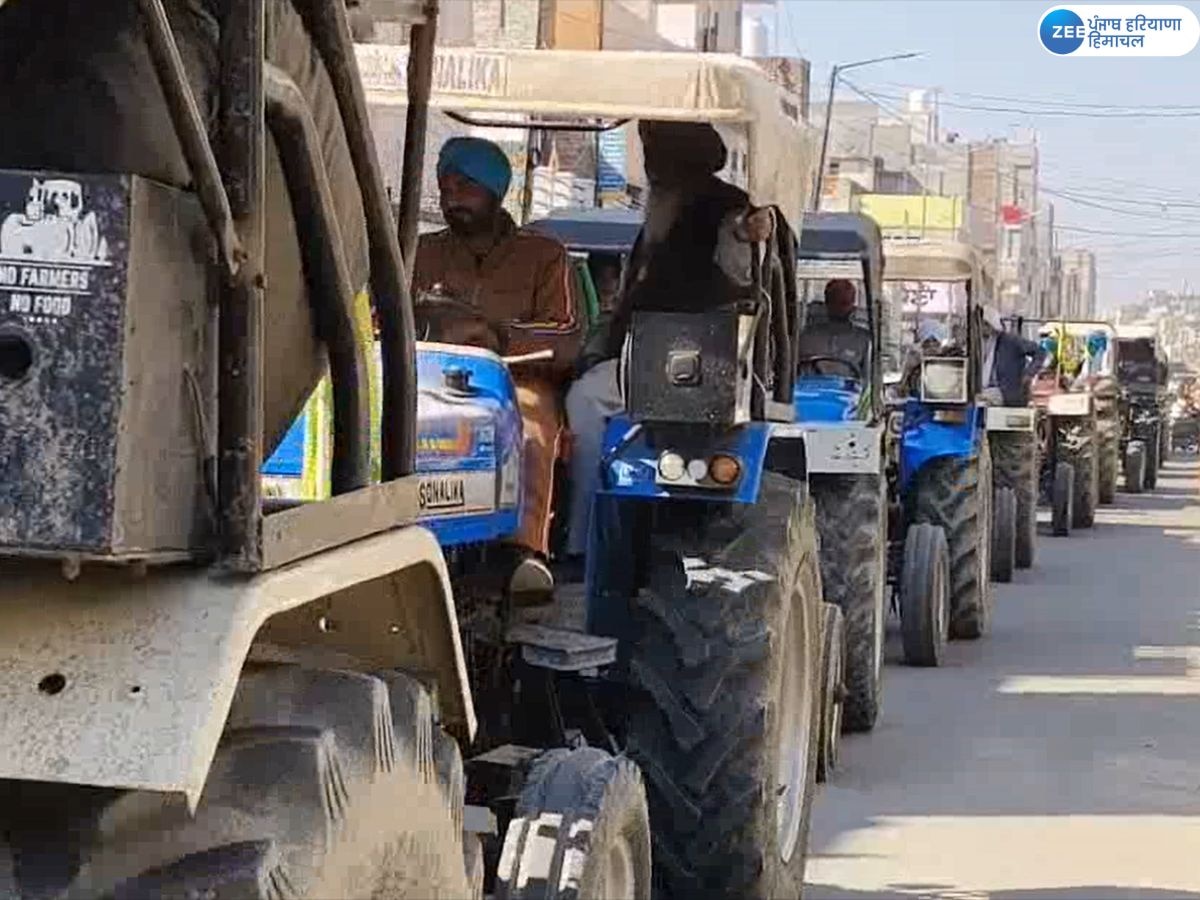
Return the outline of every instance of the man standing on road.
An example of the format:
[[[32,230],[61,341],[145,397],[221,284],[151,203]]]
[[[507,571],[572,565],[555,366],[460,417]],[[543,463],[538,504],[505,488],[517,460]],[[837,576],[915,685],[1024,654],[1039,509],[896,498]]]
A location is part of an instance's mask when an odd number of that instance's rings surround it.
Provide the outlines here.
[[[1039,344],[1012,332],[1005,331],[1000,314],[993,306],[983,306],[981,330],[983,340],[982,377],[985,398],[997,405],[1024,406],[1029,403],[1029,385],[1040,369],[1045,358],[1045,352]]]
[[[441,207],[448,229],[421,237],[415,259],[413,297],[436,289],[472,307],[505,337],[506,352],[514,355],[551,349],[554,359],[542,366],[523,366],[514,376],[524,427],[523,513],[516,541],[521,549],[509,587],[514,595],[547,595],[554,587],[547,561],[554,466],[563,423],[560,408],[561,386],[574,360],[579,345],[579,331],[568,283],[569,264],[565,246],[550,237],[518,227],[501,205],[511,180],[511,164],[497,144],[479,138],[459,137],[445,142],[438,159],[437,172]]]

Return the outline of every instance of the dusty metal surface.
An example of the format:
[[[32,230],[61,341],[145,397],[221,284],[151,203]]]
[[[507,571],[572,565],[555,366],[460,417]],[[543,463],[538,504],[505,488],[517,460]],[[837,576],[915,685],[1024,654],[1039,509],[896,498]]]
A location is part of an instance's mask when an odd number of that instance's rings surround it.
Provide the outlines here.
[[[361,661],[365,671],[397,667],[426,672],[435,680],[444,719],[465,736],[473,735],[475,723],[448,578],[440,549],[429,531],[414,527],[370,538],[253,578],[222,578],[195,569],[153,570],[142,579],[111,568],[85,569],[79,581],[64,582],[57,567],[7,564],[0,572],[0,777],[185,793],[193,804],[202,789],[246,654],[263,624],[262,639],[281,646],[312,646]]]
[[[263,74],[266,39],[265,0],[229,0],[222,25],[219,52],[221,105],[218,131],[225,184],[243,254],[236,276],[224,284],[220,296],[218,389],[218,529],[223,562],[232,569],[254,571],[261,561],[260,531],[262,518],[260,469],[264,454],[264,319],[267,243],[267,179]]]
[[[385,530],[415,523],[420,512],[418,497],[419,480],[415,475],[371,486],[318,503],[306,503],[265,517],[263,527],[263,568],[270,569]]]

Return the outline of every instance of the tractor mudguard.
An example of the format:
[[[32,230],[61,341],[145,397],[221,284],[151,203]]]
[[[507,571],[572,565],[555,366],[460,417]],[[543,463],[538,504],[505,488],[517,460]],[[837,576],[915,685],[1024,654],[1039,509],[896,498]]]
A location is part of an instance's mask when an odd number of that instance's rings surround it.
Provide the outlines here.
[[[962,422],[934,422],[935,409],[916,400],[909,400],[904,406],[900,459],[900,483],[902,491],[907,491],[915,474],[933,459],[951,456],[972,457],[979,452],[979,443],[983,436],[983,419],[979,407],[969,406],[964,409],[965,416]]]
[[[445,723],[466,738],[474,734],[475,720],[450,583],[440,547],[430,531],[415,525],[367,538],[246,579],[191,568],[153,568],[143,575],[113,567],[85,567],[77,581],[66,581],[57,565],[8,569],[0,595],[0,758],[0,778],[182,793],[194,808],[201,793],[247,656],[255,642],[266,655],[324,654],[340,668],[374,671],[397,669],[428,673],[435,682]]]

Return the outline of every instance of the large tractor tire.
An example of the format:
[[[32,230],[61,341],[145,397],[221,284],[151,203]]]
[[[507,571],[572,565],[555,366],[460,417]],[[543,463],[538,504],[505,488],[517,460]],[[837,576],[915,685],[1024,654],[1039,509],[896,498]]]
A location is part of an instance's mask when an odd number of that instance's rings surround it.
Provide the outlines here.
[[[1015,492],[1011,488],[1002,487],[995,489],[994,500],[993,529],[993,540],[991,566],[991,578],[998,583],[1008,583],[1012,581],[1015,564],[1016,546],[1017,504]]]
[[[1120,467],[1119,422],[1110,415],[1097,419],[1098,439],[1098,501],[1100,505],[1112,505],[1115,501]]]
[[[944,530],[949,550],[951,579],[950,634],[951,639],[978,639],[986,631],[993,594],[990,583],[992,472],[987,440],[981,442],[979,454],[971,458],[945,457],[933,460],[917,473],[913,519],[915,523],[926,522]]]
[[[845,730],[853,732],[869,731],[875,724],[881,705],[883,658],[886,623],[885,589],[886,585],[886,505],[884,480],[874,476],[826,476],[813,476],[810,482],[816,509],[820,548],[821,572],[826,601],[841,607],[845,619],[846,641],[846,692],[843,721]]]
[[[647,586],[635,598],[630,674],[642,697],[632,697],[626,747],[645,773],[653,827],[655,880],[667,897],[798,897],[802,890],[820,730],[821,587],[814,505],[803,483],[767,471],[756,503],[723,509],[706,507],[680,525],[655,527]]]
[[[821,688],[822,708],[821,737],[817,765],[817,782],[825,782],[837,766],[844,717],[845,677],[845,657],[846,639],[843,613],[837,605],[824,602],[822,620]]]
[[[190,815],[181,797],[133,792],[121,796],[104,810],[69,896],[138,900],[148,898],[235,900],[292,898],[467,897],[470,893],[464,869],[461,835],[433,778],[431,701],[416,679],[278,665],[248,666],[240,684],[196,814]],[[424,713],[420,721],[398,717],[414,708]]]
[[[1073,467],[1074,475],[1072,527],[1077,529],[1093,527],[1098,499],[1098,469],[1096,432],[1094,419],[1089,417],[1081,421],[1059,422],[1057,443],[1061,459]]]
[[[1159,452],[1159,429],[1156,429],[1153,436],[1143,442],[1145,450],[1144,483],[1145,490],[1155,490],[1157,483],[1157,476],[1161,463]]]
[[[1145,446],[1141,441],[1133,440],[1127,444],[1124,461],[1124,490],[1129,493],[1142,493],[1145,487],[1145,477],[1146,465]]]
[[[900,592],[900,606],[902,641],[905,663],[910,666],[935,667],[940,665],[948,638],[950,599],[949,551],[943,530],[926,522],[912,525],[906,534]]]
[[[535,761],[521,792],[514,815],[507,829],[496,885],[496,900],[651,900],[651,839],[645,792],[640,771],[632,761],[595,748],[549,750]]]
[[[1051,529],[1054,536],[1069,536],[1074,520],[1074,494],[1076,478],[1074,467],[1068,462],[1059,462],[1055,464],[1051,493]]]
[[[1031,568],[1035,559],[1037,531],[1037,509],[1039,486],[1039,454],[1036,434],[1031,432],[999,432],[988,435],[993,459],[995,485],[1010,488],[1015,492],[1017,505],[1016,516],[1016,528],[1015,567],[1021,569]]]

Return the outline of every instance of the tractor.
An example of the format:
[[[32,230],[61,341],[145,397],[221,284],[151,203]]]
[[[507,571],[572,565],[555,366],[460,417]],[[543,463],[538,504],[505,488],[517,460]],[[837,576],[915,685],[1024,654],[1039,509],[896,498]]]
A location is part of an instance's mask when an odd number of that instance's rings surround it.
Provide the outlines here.
[[[1095,354],[1089,351],[1089,335],[1097,329],[1097,324],[1024,318],[1021,327],[1030,338],[1037,337],[1048,352],[1044,368],[1033,381],[1032,396],[1039,413],[1040,500],[1051,508],[1051,532],[1057,536],[1068,536],[1072,529],[1093,527],[1101,489],[1101,454],[1115,449],[1102,442],[1098,394],[1106,392],[1106,385],[1098,380],[1110,366],[1111,350]],[[1110,407],[1106,412],[1106,420],[1112,416]]]
[[[1153,490],[1156,485],[1158,472],[1164,459],[1163,446],[1169,428],[1165,412],[1165,389],[1168,371],[1166,362],[1158,345],[1157,332],[1152,326],[1121,326],[1117,331],[1118,358],[1117,377],[1120,387],[1120,404],[1122,424],[1121,443],[1125,491],[1138,493],[1145,489]]]
[[[892,240],[885,243],[884,285],[890,310],[901,317],[902,331],[914,340],[902,372],[892,385],[896,461],[893,572],[900,584],[899,605],[906,660],[912,665],[940,665],[947,638],[978,639],[986,632],[991,613],[993,552],[1015,553],[1015,499],[1010,489],[1000,488],[994,505],[992,463],[981,391],[980,322],[986,288],[975,253],[963,243],[929,240]],[[940,547],[944,544],[949,564],[943,567]],[[996,537],[1005,539],[1001,548],[993,548]]]
[[[886,616],[888,504],[884,448],[885,413],[881,369],[881,328],[882,244],[877,225],[860,214],[816,212],[806,216],[796,265],[804,324],[796,364],[795,412],[797,424],[803,431],[810,490],[814,498],[821,543],[821,568],[825,599],[841,612],[830,628],[845,632],[844,693],[839,719],[847,732],[872,729],[881,709]],[[831,322],[822,292],[837,281],[852,285],[859,299],[848,322]],[[849,355],[840,352],[844,343],[851,347]],[[867,351],[859,354],[855,342]]]
[[[627,412],[609,424],[582,587],[564,583],[546,607],[516,608],[487,580],[502,532],[496,512],[429,508],[421,521],[441,538],[452,578],[464,599],[460,616],[472,685],[481,702],[479,733],[466,760],[467,831],[482,839],[486,889],[502,897],[645,896],[643,842],[653,830],[654,880],[667,893],[687,897],[699,891],[754,897],[796,895],[801,887],[823,719],[821,586],[814,506],[808,490],[802,434],[791,430],[795,320],[794,233],[805,193],[795,161],[815,160],[811,131],[787,114],[778,89],[745,60],[706,59],[706,76],[721,88],[711,95],[692,92],[695,59],[673,54],[503,51],[503,82],[432,94],[431,105],[471,128],[598,132],[641,118],[715,122],[731,151],[727,179],[739,182],[773,225],[768,236],[737,245],[746,266],[735,303],[714,310],[644,309],[634,314],[624,356]],[[440,402],[484,406],[500,384],[480,367],[505,368],[506,361],[485,351],[419,343],[418,360],[444,355],[427,376]],[[627,786],[610,795],[624,804],[611,813],[585,805],[608,794],[547,759],[618,751]],[[615,868],[605,883],[546,885],[546,874],[578,858],[578,823],[612,816],[621,824],[594,831],[588,859],[609,859]],[[640,217],[601,210],[581,215],[587,221],[619,220],[625,244],[590,246],[596,232],[568,244],[584,298],[599,294],[584,276],[600,254],[625,256],[637,237]],[[385,107],[400,94],[376,48],[361,48],[377,60],[367,97]],[[656,83],[655,100],[634,102],[608,75],[619,65],[631,83]],[[465,71],[491,72],[497,51],[455,51]],[[640,824],[635,801],[642,789],[644,772],[650,826]],[[552,215],[530,226],[553,233],[571,225]],[[752,792],[732,809],[726,798],[747,784]],[[470,519],[487,530],[462,531]]]
[[[418,473],[416,340],[403,258],[416,233],[415,206],[394,220],[381,173],[344,0],[231,0],[221,3],[9,0],[0,6],[0,46],[7,63],[0,101],[8,127],[0,137],[0,254],[19,277],[0,286],[0,450],[8,462],[0,495],[0,550],[6,569],[0,613],[1,670],[0,893],[7,897],[372,897],[401,885],[413,896],[478,896],[483,860],[463,842],[461,752],[476,736],[478,719],[446,558],[434,535],[419,524],[424,491]],[[326,499],[270,497],[260,472],[325,371],[330,373],[332,446]],[[408,144],[423,147],[437,4],[389,4],[412,41]],[[379,476],[371,472],[370,313],[380,322]],[[421,153],[406,157],[401,192],[420,198]],[[620,788],[630,788],[629,764],[606,755]]]

